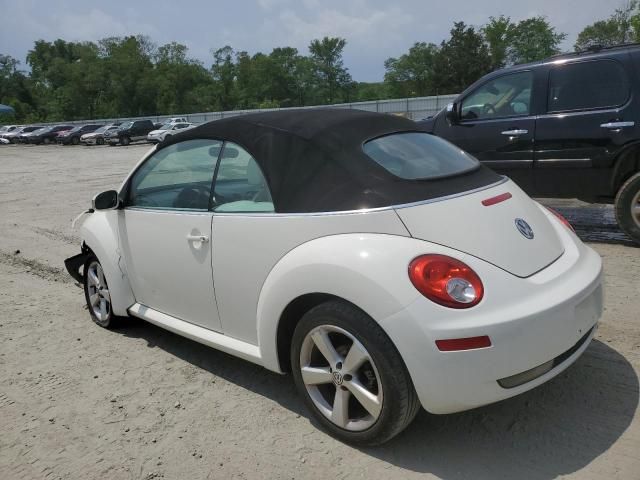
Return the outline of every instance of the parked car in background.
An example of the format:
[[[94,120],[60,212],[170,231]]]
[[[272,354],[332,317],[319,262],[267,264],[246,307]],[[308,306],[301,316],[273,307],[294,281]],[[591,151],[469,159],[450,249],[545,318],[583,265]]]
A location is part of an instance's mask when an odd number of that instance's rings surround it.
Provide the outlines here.
[[[99,128],[92,132],[82,135],[80,139],[81,142],[88,145],[102,145],[105,143],[104,136],[106,132],[110,131],[114,131],[118,129],[121,123],[114,123],[112,124],[106,125]]]
[[[0,137],[0,144],[8,144],[10,143],[9,140],[5,139]]]
[[[28,143],[28,139],[33,135],[40,134],[38,133],[43,132],[46,130],[50,128],[51,127],[44,126],[40,126],[34,130],[26,132],[20,132],[17,136],[18,143]]]
[[[10,143],[15,144],[19,142],[19,136],[24,133],[30,133],[43,127],[41,126],[27,126],[23,127],[19,127],[8,133],[0,134],[0,138],[7,139]]]
[[[191,123],[168,123],[163,125],[158,129],[150,132],[147,137],[147,141],[154,143],[158,143],[180,131],[196,126]]]
[[[447,139],[495,170],[512,178],[530,195],[545,197],[574,197],[591,202],[615,202],[616,217],[621,228],[640,244],[640,104],[640,45],[603,48],[557,56],[539,62],[511,67],[488,74],[472,85],[444,110],[432,118],[418,122],[424,130]]]
[[[49,144],[55,142],[57,137],[60,132],[69,130],[74,127],[71,125],[58,125],[54,126],[51,126],[36,130],[30,134],[26,137],[26,142],[32,144]]]
[[[116,130],[105,132],[105,141],[111,146],[119,144],[124,146],[128,145],[132,142],[146,140],[148,133],[155,129],[152,120],[136,120],[122,123],[118,129]]]
[[[57,143],[63,145],[70,145],[68,144],[78,145],[83,134],[92,132],[104,125],[98,124],[87,124],[85,125],[77,126],[69,130],[66,130],[59,132],[56,138]]]
[[[343,441],[367,445],[384,443],[408,426],[421,407],[437,415],[463,411],[523,393],[555,377],[576,361],[592,342],[602,310],[602,263],[599,255],[580,241],[566,221],[529,198],[518,186],[443,139],[417,130],[413,120],[358,110],[308,109],[243,115],[209,122],[170,138],[151,151],[132,170],[119,189],[97,194],[90,209],[80,219],[81,253],[64,261],[69,273],[83,285],[90,318],[101,327],[113,327],[119,317],[134,316],[280,373],[290,372],[301,397],[319,425]]]
[[[22,125],[5,125],[0,127],[0,138],[4,138],[4,134],[12,133],[13,132],[23,127]]]
[[[163,123],[161,124],[183,123],[190,123],[186,117],[172,117],[161,122]]]

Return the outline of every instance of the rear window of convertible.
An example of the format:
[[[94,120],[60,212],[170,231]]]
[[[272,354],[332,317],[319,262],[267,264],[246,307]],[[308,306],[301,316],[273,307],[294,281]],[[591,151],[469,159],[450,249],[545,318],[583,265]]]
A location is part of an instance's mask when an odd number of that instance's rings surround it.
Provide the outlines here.
[[[388,135],[367,141],[363,146],[364,152],[372,159],[396,177],[408,180],[433,179],[454,176],[479,168],[479,162],[473,157],[445,140],[427,133],[415,132],[404,132]]]

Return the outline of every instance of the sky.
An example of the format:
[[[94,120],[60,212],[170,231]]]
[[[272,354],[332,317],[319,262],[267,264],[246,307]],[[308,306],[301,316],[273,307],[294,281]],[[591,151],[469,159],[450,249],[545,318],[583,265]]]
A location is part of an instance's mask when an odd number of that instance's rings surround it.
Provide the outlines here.
[[[624,0],[302,0],[174,0],[168,1],[128,0],[77,1],[63,0],[0,0],[0,54],[8,54],[20,60],[24,70],[26,54],[37,38],[50,41],[60,38],[69,41],[98,40],[105,37],[138,34],[148,35],[157,45],[175,41],[187,45],[191,56],[210,66],[212,62],[211,50],[229,45],[237,50],[270,52],[273,47],[293,46],[306,55],[310,40],[327,36],[340,36],[347,40],[343,62],[356,81],[382,81],[384,76],[384,60],[404,53],[417,41],[438,43],[447,37],[454,21],[461,21],[474,26],[482,26],[490,16],[505,15],[516,21],[533,16],[544,15],[557,30],[569,34],[562,48],[571,50],[576,37],[584,26],[607,17],[623,4]]]

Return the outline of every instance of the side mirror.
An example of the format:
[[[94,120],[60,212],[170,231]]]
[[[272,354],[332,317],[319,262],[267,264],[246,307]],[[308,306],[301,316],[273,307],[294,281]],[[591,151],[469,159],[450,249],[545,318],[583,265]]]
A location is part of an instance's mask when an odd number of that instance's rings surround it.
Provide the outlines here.
[[[118,192],[115,190],[109,190],[96,195],[92,201],[92,208],[95,210],[103,210],[114,209],[118,207],[119,203]]]
[[[449,103],[446,107],[446,117],[448,121],[452,124],[457,124],[459,121],[458,107],[456,103]]]

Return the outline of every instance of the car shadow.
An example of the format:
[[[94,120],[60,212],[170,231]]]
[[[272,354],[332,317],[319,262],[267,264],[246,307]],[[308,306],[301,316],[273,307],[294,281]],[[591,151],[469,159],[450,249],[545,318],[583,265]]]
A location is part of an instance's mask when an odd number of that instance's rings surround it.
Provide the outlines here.
[[[467,412],[440,416],[421,411],[406,431],[381,447],[359,449],[368,455],[413,472],[430,473],[446,480],[520,478],[547,480],[580,470],[609,449],[630,425],[638,406],[639,396],[639,381],[633,366],[618,352],[596,339],[576,363],[552,381],[517,397]],[[237,385],[273,400],[293,412],[309,418],[314,425],[319,426],[306,410],[297,393],[290,377],[276,374],[258,366],[189,340],[137,319],[131,319],[127,326],[118,331],[125,336],[145,339],[149,348],[160,348],[177,357]]]

